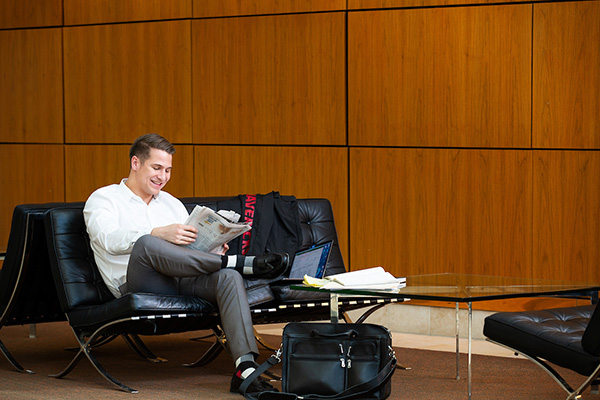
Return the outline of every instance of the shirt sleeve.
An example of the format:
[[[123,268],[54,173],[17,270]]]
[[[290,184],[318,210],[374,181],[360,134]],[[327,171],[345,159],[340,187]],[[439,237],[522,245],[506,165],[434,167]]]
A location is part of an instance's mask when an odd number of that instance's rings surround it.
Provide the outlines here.
[[[151,232],[151,228],[143,230],[120,226],[119,206],[111,200],[110,196],[106,196],[99,193],[94,193],[86,202],[84,209],[84,218],[86,223],[87,231],[91,241],[110,255],[121,255],[131,253],[133,246],[138,238]]]
[[[187,209],[183,203],[178,199],[177,200],[178,206],[177,206],[179,217],[179,222],[183,224],[188,221],[187,220],[189,216]]]

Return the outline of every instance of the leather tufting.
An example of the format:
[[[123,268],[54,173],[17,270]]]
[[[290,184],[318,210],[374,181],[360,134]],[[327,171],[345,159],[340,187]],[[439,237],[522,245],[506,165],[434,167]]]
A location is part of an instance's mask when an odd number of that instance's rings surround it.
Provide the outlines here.
[[[51,243],[51,247],[55,252],[58,263],[52,263],[57,290],[64,312],[68,313],[75,308],[82,306],[100,305],[115,299],[104,283],[96,266],[91,250],[87,233],[86,233],[82,207],[66,208],[51,210],[46,219],[47,240]]]
[[[583,375],[590,375],[596,368],[600,361],[596,354],[590,353],[583,347],[582,338],[590,325],[590,319],[595,310],[595,305],[524,312],[500,312],[487,317],[484,324],[484,335],[490,339],[508,346],[525,354],[534,355],[560,366],[571,369]],[[594,342],[597,348],[600,337],[596,336]]]
[[[306,249],[316,244],[324,243],[333,240],[334,242],[327,269],[327,275],[342,273],[346,271],[338,243],[333,213],[330,202],[326,199],[305,199],[299,201],[298,206],[303,238],[302,249]]]

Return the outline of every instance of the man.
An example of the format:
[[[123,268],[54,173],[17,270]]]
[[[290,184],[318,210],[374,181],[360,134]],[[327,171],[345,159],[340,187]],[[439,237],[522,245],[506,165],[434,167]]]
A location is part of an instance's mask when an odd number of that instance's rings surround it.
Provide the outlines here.
[[[119,297],[128,292],[195,295],[216,304],[220,312],[222,327],[227,339],[229,349],[235,361],[236,371],[232,378],[230,390],[237,393],[242,380],[253,372],[258,351],[253,331],[251,316],[244,286],[243,278],[271,278],[281,275],[287,269],[289,257],[285,254],[269,254],[259,257],[235,255],[226,257],[227,246],[220,250],[220,254],[205,253],[181,246],[194,242],[197,232],[194,227],[184,224],[188,216],[185,206],[176,198],[162,190],[169,180],[171,175],[174,146],[158,134],[147,134],[136,139],[130,150],[130,171],[128,177],[117,184],[110,185],[99,189],[90,195],[84,207],[84,217],[97,264],[104,281],[115,296]],[[250,392],[276,390],[264,380],[254,380]]]

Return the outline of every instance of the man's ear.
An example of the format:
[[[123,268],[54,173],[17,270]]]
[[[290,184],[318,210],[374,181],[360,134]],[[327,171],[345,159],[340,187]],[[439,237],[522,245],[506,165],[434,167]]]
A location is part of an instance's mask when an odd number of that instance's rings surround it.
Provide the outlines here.
[[[136,171],[140,169],[141,163],[138,157],[137,156],[133,156],[131,159],[131,161],[130,166],[132,170]]]

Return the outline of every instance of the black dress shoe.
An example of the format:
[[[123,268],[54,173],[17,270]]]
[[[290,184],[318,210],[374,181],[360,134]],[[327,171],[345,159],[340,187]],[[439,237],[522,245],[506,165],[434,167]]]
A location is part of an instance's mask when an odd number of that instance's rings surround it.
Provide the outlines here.
[[[257,256],[254,261],[255,271],[249,278],[254,279],[272,279],[285,274],[290,264],[290,258],[288,253],[269,253],[262,256]]]
[[[278,392],[278,390],[270,384],[264,379],[258,376],[249,386],[246,393],[269,392]],[[230,387],[230,392],[234,393],[238,393],[242,394],[240,390],[240,386],[245,380],[235,374],[232,377]]]

